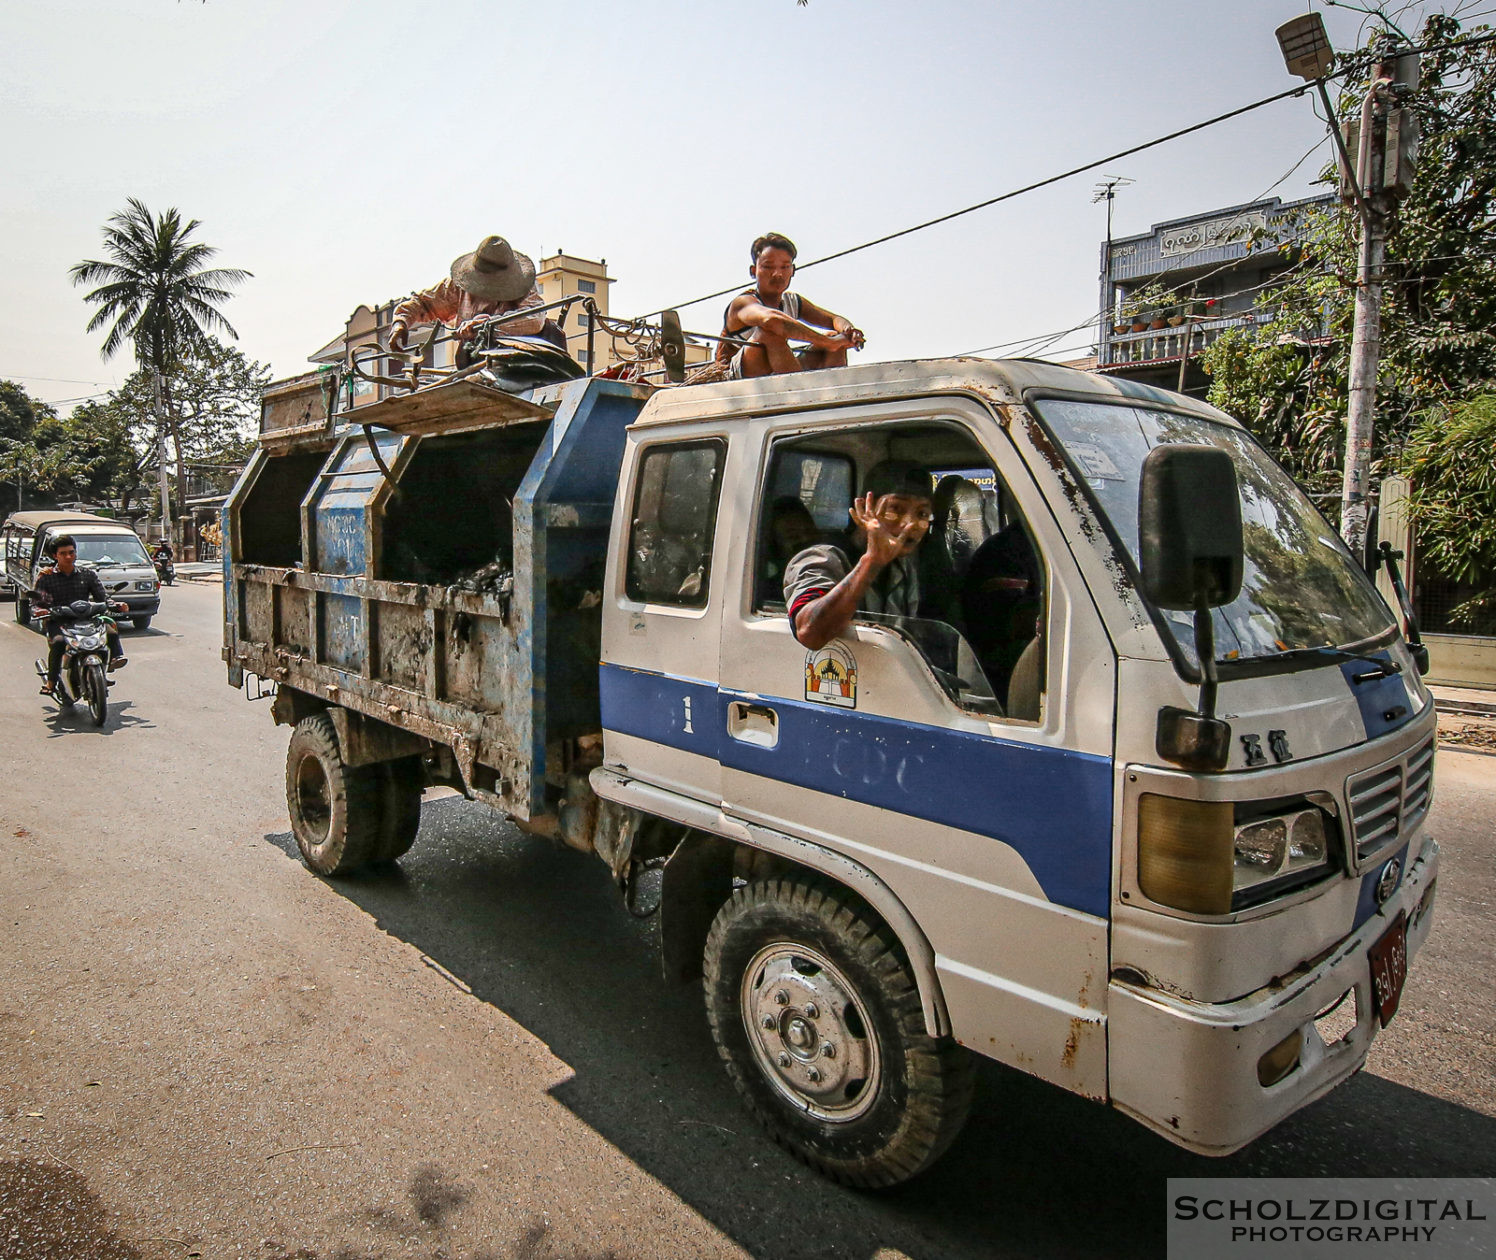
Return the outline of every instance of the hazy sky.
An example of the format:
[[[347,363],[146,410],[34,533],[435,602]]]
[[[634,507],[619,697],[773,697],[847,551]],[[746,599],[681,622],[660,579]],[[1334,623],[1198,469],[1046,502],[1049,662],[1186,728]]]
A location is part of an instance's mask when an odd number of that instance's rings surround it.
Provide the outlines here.
[[[804,261],[950,211],[1292,86],[1272,34],[1305,0],[1048,0],[809,0],[622,0],[390,2],[386,0],[4,0],[0,59],[0,374],[61,405],[121,382],[133,366],[127,350],[105,364],[68,266],[101,253],[101,224],[131,196],[202,221],[199,238],[220,248],[219,263],[255,273],[226,308],[245,352],[288,376],[335,334],[356,304],[401,296],[444,275],[452,258],[496,232],[535,258],[558,250],[609,261],[614,314],[654,311],[746,279],[748,242],[765,229],[792,235]],[[867,330],[867,359],[953,354],[1069,328],[1094,311],[1105,208],[1090,201],[1099,171],[801,274],[794,286]],[[1290,99],[1104,169],[1136,180],[1116,201],[1116,235],[1145,231],[1153,222],[1275,194],[1305,196],[1329,147],[1308,97]],[[1339,7],[1324,10],[1332,41],[1354,46],[1362,15]],[[717,331],[722,300],[684,309],[686,328]],[[1084,332],[1057,340],[1051,351],[1085,352]]]

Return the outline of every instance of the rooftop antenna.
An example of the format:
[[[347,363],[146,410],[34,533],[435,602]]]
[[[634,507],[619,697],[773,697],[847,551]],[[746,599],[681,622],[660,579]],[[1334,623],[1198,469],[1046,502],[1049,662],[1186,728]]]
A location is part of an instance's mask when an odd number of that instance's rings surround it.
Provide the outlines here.
[[[1112,233],[1113,203],[1118,189],[1133,184],[1134,180],[1127,177],[1107,175],[1093,187],[1092,204],[1106,201],[1106,238],[1101,281],[1102,295],[1099,341],[1105,345],[1115,307],[1114,287],[1112,280]]]

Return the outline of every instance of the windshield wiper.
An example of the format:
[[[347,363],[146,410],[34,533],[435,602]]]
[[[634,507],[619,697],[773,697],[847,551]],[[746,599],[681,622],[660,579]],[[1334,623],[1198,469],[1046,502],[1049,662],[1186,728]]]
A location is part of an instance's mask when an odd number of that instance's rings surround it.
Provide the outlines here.
[[[1288,660],[1314,658],[1346,662],[1363,662],[1373,665],[1374,669],[1350,675],[1351,681],[1356,685],[1396,675],[1402,672],[1402,665],[1391,658],[1383,659],[1372,655],[1353,652],[1342,649],[1329,647],[1305,647],[1286,651],[1272,659],[1279,660]]]

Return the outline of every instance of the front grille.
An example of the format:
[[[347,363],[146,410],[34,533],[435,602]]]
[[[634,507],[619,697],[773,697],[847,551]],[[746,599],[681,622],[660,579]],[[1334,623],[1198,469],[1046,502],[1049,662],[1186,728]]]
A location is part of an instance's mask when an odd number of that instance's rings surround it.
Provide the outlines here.
[[[1353,777],[1346,783],[1358,861],[1363,861],[1411,832],[1426,816],[1432,800],[1434,738],[1431,734],[1426,740],[1395,761]]]

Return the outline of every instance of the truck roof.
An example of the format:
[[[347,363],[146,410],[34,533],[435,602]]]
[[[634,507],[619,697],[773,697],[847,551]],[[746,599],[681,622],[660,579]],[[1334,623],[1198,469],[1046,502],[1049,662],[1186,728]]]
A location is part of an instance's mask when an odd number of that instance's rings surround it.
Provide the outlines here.
[[[51,524],[64,524],[82,526],[109,526],[129,532],[135,532],[128,523],[115,519],[92,514],[57,510],[34,510],[14,513],[5,519],[5,524],[12,524],[32,530]]]
[[[964,357],[886,362],[661,390],[653,395],[635,423],[639,426],[667,425],[746,412],[751,414],[934,393],[977,393],[1001,403],[1018,404],[1029,391],[1095,396],[1099,401],[1132,401],[1189,410],[1234,427],[1241,427],[1229,415],[1197,399],[1122,378],[1103,376],[1033,359],[994,360]]]

